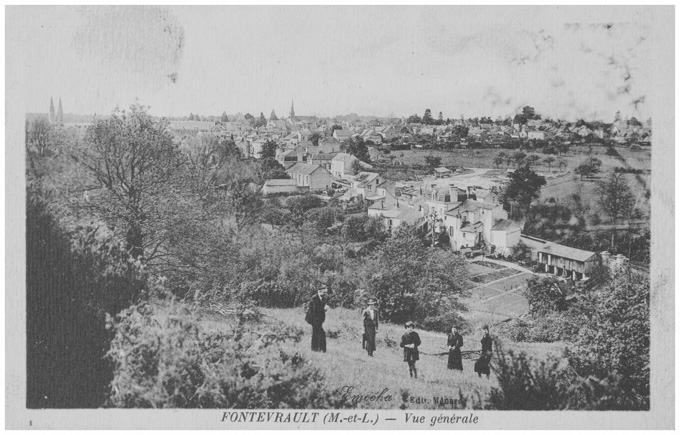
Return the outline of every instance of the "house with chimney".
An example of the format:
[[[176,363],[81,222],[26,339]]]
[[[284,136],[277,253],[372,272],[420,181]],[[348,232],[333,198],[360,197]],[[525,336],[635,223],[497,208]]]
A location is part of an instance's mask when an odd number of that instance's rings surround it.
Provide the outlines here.
[[[520,243],[521,229],[517,223],[508,219],[508,214],[494,195],[489,194],[479,200],[469,198],[445,212],[442,224],[449,236],[452,249],[457,251],[463,248],[485,248],[491,252],[506,251]]]
[[[364,198],[375,197],[377,194],[377,187],[384,182],[384,178],[380,174],[371,172],[361,172],[355,176],[351,183],[351,188]]]
[[[327,190],[331,185],[331,173],[326,169],[318,165],[298,162],[286,170],[286,172],[292,179],[296,181],[298,188],[307,188],[312,191]]]
[[[409,202],[395,198],[393,201],[386,198],[377,201],[368,208],[368,216],[379,217],[388,231],[394,231],[400,226],[405,224],[416,225],[424,222],[423,213],[419,211],[417,201]]]
[[[336,153],[332,160],[331,169],[332,176],[333,175],[340,178],[344,178],[349,180],[353,179],[356,174],[354,167],[356,162],[364,169],[372,169],[372,166],[360,160],[354,156],[346,153]]]

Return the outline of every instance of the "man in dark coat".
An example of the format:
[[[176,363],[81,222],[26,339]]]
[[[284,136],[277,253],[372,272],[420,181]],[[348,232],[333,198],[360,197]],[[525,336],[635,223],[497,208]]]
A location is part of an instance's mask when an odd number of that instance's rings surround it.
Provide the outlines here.
[[[449,354],[447,368],[461,371],[463,370],[462,361],[461,347],[463,346],[463,339],[460,333],[458,333],[456,326],[453,326],[450,333],[448,334],[448,338],[447,342],[449,349]]]
[[[378,330],[379,322],[379,316],[378,311],[375,306],[376,301],[373,297],[368,302],[368,307],[362,313],[364,326],[363,345],[369,356],[373,356],[373,352],[376,350],[376,331]]]
[[[326,301],[327,289],[326,286],[319,288],[317,294],[314,295],[309,302],[305,320],[312,326],[312,336],[311,345],[312,351],[322,352],[326,352],[326,336],[322,326],[325,320],[325,315],[328,308]]]
[[[416,360],[419,360],[419,355],[418,346],[420,346],[421,342],[420,338],[417,332],[415,332],[415,325],[411,320],[405,324],[408,331],[402,336],[400,347],[404,348],[404,361],[408,363],[410,376],[417,378]]]
[[[489,333],[489,327],[485,325],[483,328],[483,336],[481,340],[482,350],[480,358],[475,362],[474,371],[477,372],[480,378],[482,374],[486,374],[488,380],[490,373],[490,362],[492,355],[492,339]]]

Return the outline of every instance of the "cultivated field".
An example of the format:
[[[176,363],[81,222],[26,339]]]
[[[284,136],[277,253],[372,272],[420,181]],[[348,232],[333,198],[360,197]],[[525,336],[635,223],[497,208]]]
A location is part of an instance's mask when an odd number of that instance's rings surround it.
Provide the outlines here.
[[[470,274],[470,297],[461,300],[468,306],[469,312],[465,313],[465,317],[474,329],[478,329],[483,324],[495,324],[523,314],[528,311],[528,303],[521,293],[525,287],[527,279],[531,277],[531,274],[520,270],[507,267],[501,264],[477,261],[469,263]]]
[[[651,151],[631,151],[625,147],[617,147],[616,149],[623,159],[606,155],[606,148],[602,146],[572,146],[568,154],[554,157],[567,163],[566,169],[562,172],[555,162],[550,169],[541,161],[532,167],[534,171],[547,177],[547,185],[541,189],[541,201],[553,198],[560,202],[570,199],[575,195],[579,196],[590,213],[598,213],[597,200],[594,190],[597,182],[616,167],[645,170],[651,170]],[[501,151],[510,156],[516,150],[489,149],[471,150],[458,149],[449,151],[432,151],[428,150],[418,151],[395,151],[396,161],[401,161],[406,165],[426,165],[425,157],[431,155],[442,157],[442,166],[461,166],[465,168],[496,169],[493,160]],[[623,175],[631,188],[637,201],[636,207],[642,211],[643,215],[649,215],[650,209],[649,201],[646,197],[648,191],[651,187],[651,172],[639,175],[627,174]],[[572,171],[588,157],[589,154],[602,160],[601,173],[590,179],[582,180]],[[498,171],[481,171],[473,176],[463,175],[441,180],[456,182],[459,177],[461,182],[473,181],[485,188],[490,180],[482,179],[503,176],[502,171]],[[543,159],[548,156],[539,151],[535,153],[525,152],[529,154],[535,154]],[[499,166],[503,171],[509,167],[505,163]],[[480,179],[475,181],[474,176]]]

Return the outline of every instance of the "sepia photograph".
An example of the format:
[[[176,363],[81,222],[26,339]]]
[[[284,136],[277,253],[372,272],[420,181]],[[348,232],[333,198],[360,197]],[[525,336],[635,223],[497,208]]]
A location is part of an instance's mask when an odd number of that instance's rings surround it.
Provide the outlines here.
[[[6,132],[6,428],[23,429],[549,429],[674,429],[674,6],[92,6],[5,6]]]

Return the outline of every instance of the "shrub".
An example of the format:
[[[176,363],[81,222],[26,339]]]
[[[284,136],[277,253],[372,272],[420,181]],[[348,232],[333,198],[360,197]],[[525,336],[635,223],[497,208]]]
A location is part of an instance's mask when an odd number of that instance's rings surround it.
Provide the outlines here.
[[[535,319],[524,317],[519,317],[498,326],[498,330],[505,336],[516,342],[556,342],[570,340],[575,337],[579,329],[579,323],[574,319],[569,316],[562,314],[555,314]]]
[[[128,263],[126,252],[95,229],[66,231],[56,218],[57,212],[48,205],[53,203],[44,191],[29,185],[27,200],[26,220],[27,374],[27,408],[92,408],[101,406],[106,399],[107,386],[111,378],[111,369],[103,358],[109,345],[110,335],[106,329],[106,313],[114,314],[138,299],[145,286],[144,278],[139,269]]]
[[[507,410],[552,410],[569,408],[574,395],[573,377],[568,374],[564,367],[563,361],[550,355],[546,361],[537,361],[523,353],[516,354],[512,351],[505,352],[497,341],[495,355],[491,365],[498,381],[499,387],[492,387],[487,402],[486,409]]]
[[[115,366],[109,405],[114,407],[133,408],[237,408],[263,409],[284,408],[335,408],[350,407],[342,399],[339,391],[328,391],[325,386],[323,376],[300,355],[287,353],[280,344],[288,340],[298,341],[303,333],[299,328],[289,327],[273,330],[259,329],[240,313],[231,330],[208,330],[205,322],[200,322],[188,315],[187,307],[180,305],[162,307],[149,304],[140,304],[122,312],[115,327],[116,333],[108,356]]]

